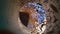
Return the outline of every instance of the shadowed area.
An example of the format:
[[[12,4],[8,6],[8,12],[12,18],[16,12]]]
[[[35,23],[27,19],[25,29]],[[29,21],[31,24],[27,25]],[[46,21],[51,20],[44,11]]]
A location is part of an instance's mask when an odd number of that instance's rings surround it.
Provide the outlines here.
[[[29,14],[24,12],[20,12],[19,15],[20,19],[23,25],[24,24],[26,27],[28,25],[29,15]]]
[[[0,30],[0,34],[15,34],[15,33],[8,30]]]

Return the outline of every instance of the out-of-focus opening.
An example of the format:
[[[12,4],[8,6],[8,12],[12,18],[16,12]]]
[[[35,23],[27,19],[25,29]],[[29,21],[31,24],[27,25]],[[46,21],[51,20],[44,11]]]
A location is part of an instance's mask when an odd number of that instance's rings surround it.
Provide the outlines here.
[[[23,12],[19,12],[19,16],[22,24],[26,26],[28,25],[29,15],[28,13]]]

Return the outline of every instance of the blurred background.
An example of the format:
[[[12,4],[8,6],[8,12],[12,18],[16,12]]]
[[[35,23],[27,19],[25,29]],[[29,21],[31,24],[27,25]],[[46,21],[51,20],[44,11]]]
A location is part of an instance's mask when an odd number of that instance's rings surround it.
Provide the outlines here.
[[[50,23],[48,25],[51,24],[50,26],[47,26],[48,27],[44,34],[60,34],[60,0],[0,0],[0,34],[28,34],[24,31],[24,29],[22,30],[21,30],[18,22],[18,14],[19,14],[19,9],[20,9],[20,7],[22,7],[24,4],[28,2],[38,2],[45,6],[44,7],[47,10],[49,7],[46,8],[46,6],[45,5],[50,5],[51,4],[55,5],[53,6],[52,10],[54,10],[53,12],[54,12],[55,17],[58,18],[55,20],[55,22],[53,22],[53,24],[52,23]],[[55,6],[56,8],[53,7]],[[49,32],[46,32],[49,31]],[[56,8],[58,8],[56,9]],[[51,29],[49,30],[49,29]],[[53,21],[53,20],[52,21]],[[50,27],[51,26],[51,27]],[[53,26],[53,27],[52,26]],[[49,28],[50,27],[50,28]],[[52,28],[51,27],[52,27]],[[54,29],[54,30],[53,29]],[[53,30],[53,31],[52,31]]]

